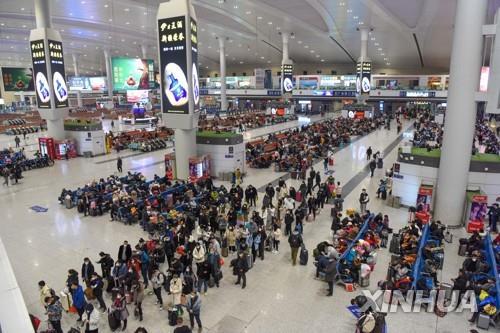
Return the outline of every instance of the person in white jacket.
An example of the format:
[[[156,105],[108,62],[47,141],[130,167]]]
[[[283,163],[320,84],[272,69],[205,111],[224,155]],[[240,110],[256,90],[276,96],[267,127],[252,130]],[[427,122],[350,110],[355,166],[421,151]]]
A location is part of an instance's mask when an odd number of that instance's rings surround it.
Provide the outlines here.
[[[201,241],[197,243],[192,253],[195,264],[196,262],[197,270],[205,260],[206,251]]]
[[[98,333],[99,322],[100,316],[99,311],[95,310],[93,305],[91,303],[87,303],[85,310],[85,311],[82,316],[82,320],[85,333]]]
[[[173,305],[177,307],[180,311],[182,313],[181,299],[182,289],[183,283],[181,278],[176,274],[174,274],[172,279],[170,283],[170,291],[172,295],[173,299]]]
[[[273,229],[273,253],[279,253],[279,244],[281,239],[281,235],[282,233],[280,228],[276,225],[274,225]]]

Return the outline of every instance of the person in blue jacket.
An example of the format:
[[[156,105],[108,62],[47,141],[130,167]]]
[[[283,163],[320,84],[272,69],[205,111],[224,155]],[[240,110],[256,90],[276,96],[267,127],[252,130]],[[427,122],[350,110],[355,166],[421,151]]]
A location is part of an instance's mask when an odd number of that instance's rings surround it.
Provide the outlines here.
[[[147,251],[143,250],[142,249],[139,253],[141,264],[141,272],[144,282],[144,289],[147,289],[148,285],[148,273],[150,261],[149,255],[148,255]]]
[[[78,322],[82,322],[82,315],[84,312],[86,304],[85,298],[82,286],[75,282],[73,282],[71,286],[72,292],[72,297],[73,305],[77,310],[79,317]]]

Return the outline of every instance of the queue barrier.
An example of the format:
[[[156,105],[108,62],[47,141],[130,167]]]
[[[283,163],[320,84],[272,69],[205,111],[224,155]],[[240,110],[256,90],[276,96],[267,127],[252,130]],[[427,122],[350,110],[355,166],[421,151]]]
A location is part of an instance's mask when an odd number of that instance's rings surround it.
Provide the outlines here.
[[[495,251],[493,247],[492,240],[490,234],[488,233],[485,238],[485,254],[487,263],[490,265],[490,269],[489,274],[494,277],[495,281],[495,287],[497,292],[495,297],[496,301],[495,307],[500,310],[500,279],[498,271],[498,264],[496,258]]]
[[[422,269],[424,265],[423,254],[422,256],[423,250],[429,239],[430,234],[429,233],[429,224],[425,224],[419,243],[419,249],[418,247],[417,257],[414,264],[412,268],[412,279],[413,277],[412,286],[413,291],[417,289],[417,282],[420,278],[422,273]]]

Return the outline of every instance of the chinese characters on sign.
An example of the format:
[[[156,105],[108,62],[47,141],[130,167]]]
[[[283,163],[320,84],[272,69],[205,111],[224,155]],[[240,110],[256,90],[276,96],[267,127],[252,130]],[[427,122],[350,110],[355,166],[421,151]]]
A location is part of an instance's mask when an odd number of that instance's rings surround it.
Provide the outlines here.
[[[47,69],[45,49],[45,45],[44,40],[36,40],[30,42],[30,48],[32,60],[33,68],[33,76],[35,84],[36,95],[37,99],[37,104],[38,108],[43,109],[51,109],[51,101],[50,103],[51,96],[50,87],[47,78]]]
[[[69,106],[68,97],[68,89],[66,84],[65,71],[64,61],[63,54],[63,47],[62,42],[58,41],[48,40],[50,65],[52,76],[53,92],[55,97],[55,108],[65,108]]]
[[[358,62],[357,65],[357,74],[356,89],[357,93],[364,94],[369,94],[371,89],[371,62]]]
[[[284,93],[290,93],[290,95],[293,91],[293,65],[291,64],[283,64],[282,66],[283,78],[282,89]]]
[[[191,90],[188,83],[188,75],[187,51],[186,49],[187,43],[186,39],[190,32],[197,29],[196,22],[193,22],[187,31],[186,16],[178,16],[169,18],[159,19],[158,22],[160,71],[162,86],[161,92],[162,96],[162,112],[167,113],[189,114],[189,102]],[[197,53],[196,44],[194,44],[192,54]]]

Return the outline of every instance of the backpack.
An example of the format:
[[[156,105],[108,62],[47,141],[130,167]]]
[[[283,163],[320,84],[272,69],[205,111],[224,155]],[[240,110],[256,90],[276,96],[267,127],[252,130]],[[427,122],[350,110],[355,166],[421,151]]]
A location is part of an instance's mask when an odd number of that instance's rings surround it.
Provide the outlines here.
[[[376,325],[376,321],[372,313],[366,313],[360,317],[357,323],[358,328],[359,328],[362,333],[370,333],[374,330]]]

